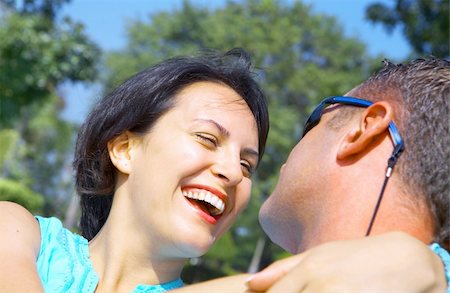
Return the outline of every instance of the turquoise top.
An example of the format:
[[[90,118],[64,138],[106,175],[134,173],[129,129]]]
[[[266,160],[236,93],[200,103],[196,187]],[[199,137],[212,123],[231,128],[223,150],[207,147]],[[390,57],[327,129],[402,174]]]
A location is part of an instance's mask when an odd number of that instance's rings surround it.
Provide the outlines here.
[[[73,292],[94,293],[99,280],[98,274],[94,271],[92,263],[89,257],[88,241],[81,236],[71,232],[62,225],[61,221],[56,218],[47,218],[36,216],[40,226],[41,234],[41,245],[37,263],[38,272],[46,292]],[[155,285],[139,285],[131,292],[136,293],[157,293],[169,291],[183,286],[181,278],[167,283]]]
[[[440,247],[440,245],[436,243],[434,243],[430,245],[430,247],[441,259],[444,265],[446,278],[447,282],[447,293],[450,293],[450,255],[444,248]]]

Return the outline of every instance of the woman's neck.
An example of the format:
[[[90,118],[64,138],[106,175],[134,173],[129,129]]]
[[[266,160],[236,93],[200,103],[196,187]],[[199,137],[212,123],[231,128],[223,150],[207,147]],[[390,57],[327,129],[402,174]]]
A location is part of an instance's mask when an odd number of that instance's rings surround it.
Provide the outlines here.
[[[185,261],[185,259],[175,258],[170,258],[162,254],[160,247],[155,245],[143,231],[138,231],[134,224],[122,219],[130,219],[113,208],[105,224],[95,238],[89,242],[89,250],[94,269],[97,273],[99,277],[99,283],[96,292],[130,292],[139,284],[159,284],[171,281],[179,278]]]

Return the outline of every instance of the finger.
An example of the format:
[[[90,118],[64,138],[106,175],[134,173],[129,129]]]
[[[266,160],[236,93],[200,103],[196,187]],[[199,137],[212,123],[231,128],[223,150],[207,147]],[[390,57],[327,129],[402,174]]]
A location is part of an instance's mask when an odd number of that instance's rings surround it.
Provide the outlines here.
[[[280,292],[287,293],[295,293],[302,292],[306,288],[307,284],[308,277],[304,273],[303,266],[300,264],[291,270],[271,286],[266,292],[269,293],[276,293]]]
[[[247,281],[247,285],[250,290],[257,291],[265,291],[269,289],[272,285],[283,277],[297,265],[298,265],[305,256],[305,254],[300,254],[298,255],[292,256],[282,260],[280,260],[272,264],[260,272],[255,274]]]

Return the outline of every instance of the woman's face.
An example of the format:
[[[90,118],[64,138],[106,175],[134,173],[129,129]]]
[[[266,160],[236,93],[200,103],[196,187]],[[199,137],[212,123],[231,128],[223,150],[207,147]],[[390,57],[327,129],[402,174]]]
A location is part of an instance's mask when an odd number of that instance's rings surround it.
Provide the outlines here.
[[[159,245],[160,251],[167,255],[186,258],[204,254],[218,237],[228,229],[246,205],[250,197],[251,183],[250,177],[258,162],[258,134],[255,119],[243,98],[226,85],[210,82],[197,82],[186,87],[175,96],[176,105],[161,117],[130,153],[130,171],[126,184],[137,223],[144,229],[153,245]]]

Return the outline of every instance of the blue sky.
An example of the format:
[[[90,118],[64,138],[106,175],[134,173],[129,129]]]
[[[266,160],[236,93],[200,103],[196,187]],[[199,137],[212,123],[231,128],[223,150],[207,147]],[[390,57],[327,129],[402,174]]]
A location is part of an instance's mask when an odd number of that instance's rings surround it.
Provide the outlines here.
[[[104,50],[118,50],[126,44],[125,29],[127,21],[134,19],[147,20],[149,15],[156,12],[173,10],[181,7],[183,0],[73,0],[70,4],[66,5],[62,12],[63,15],[68,15],[73,19],[83,23],[90,38]],[[367,44],[369,54],[374,55],[380,54],[389,59],[398,60],[405,58],[410,51],[410,47],[402,35],[400,30],[395,30],[392,35],[387,34],[380,25],[372,25],[364,19],[365,9],[369,3],[382,2],[392,5],[394,1],[390,0],[303,0],[303,2],[311,5],[314,12],[335,16],[342,25],[347,36],[357,37],[363,42]],[[99,98],[100,91],[99,87],[78,84],[74,85],[66,85],[61,88],[61,93],[65,97],[66,105],[63,115],[68,120],[79,123],[83,121],[93,102]],[[190,0],[195,4],[204,7],[214,8],[222,5],[227,1],[221,0]]]

